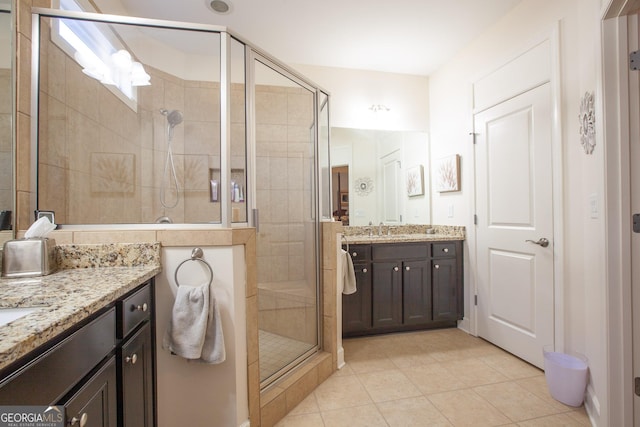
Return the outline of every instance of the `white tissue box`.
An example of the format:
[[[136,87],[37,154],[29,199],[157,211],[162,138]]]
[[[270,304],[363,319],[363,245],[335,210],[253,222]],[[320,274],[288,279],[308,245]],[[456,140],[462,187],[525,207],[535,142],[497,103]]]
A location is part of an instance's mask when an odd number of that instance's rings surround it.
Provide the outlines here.
[[[48,275],[56,271],[57,267],[55,252],[55,239],[45,238],[30,238],[28,239],[22,239],[10,240],[4,243],[2,261],[2,277],[12,278],[19,277],[28,277]]]

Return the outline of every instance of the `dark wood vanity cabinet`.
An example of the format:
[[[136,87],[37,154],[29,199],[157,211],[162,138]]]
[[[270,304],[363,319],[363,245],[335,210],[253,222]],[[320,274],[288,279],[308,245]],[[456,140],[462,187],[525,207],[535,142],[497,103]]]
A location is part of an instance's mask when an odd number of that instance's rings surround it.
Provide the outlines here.
[[[117,352],[117,363],[119,376],[118,387],[118,394],[120,399],[119,412],[119,418],[123,427],[151,427],[155,425],[155,353],[154,336],[153,309],[154,305],[152,287],[145,286],[117,302],[118,316],[117,336],[121,339]]]
[[[344,337],[399,331],[454,326],[463,314],[462,284],[463,280],[462,267],[462,241],[448,241],[444,242],[385,243],[366,245],[351,245],[350,250],[356,273],[357,292],[351,295],[343,295],[343,333]]]
[[[351,245],[349,251],[353,261],[357,287],[356,293],[349,295],[343,295],[343,315],[342,319],[343,333],[348,333],[362,331],[368,331],[371,327],[371,291],[372,277],[370,257],[371,245]]]
[[[83,383],[82,387],[73,393],[68,399],[59,403],[64,405],[67,425],[76,426],[117,427],[117,374],[115,357],[111,356],[91,378]]]
[[[66,424],[71,426],[128,427],[150,427],[155,425],[155,360],[153,300],[153,280],[144,284],[53,340],[32,352],[0,372],[0,405],[62,405],[65,409]]]

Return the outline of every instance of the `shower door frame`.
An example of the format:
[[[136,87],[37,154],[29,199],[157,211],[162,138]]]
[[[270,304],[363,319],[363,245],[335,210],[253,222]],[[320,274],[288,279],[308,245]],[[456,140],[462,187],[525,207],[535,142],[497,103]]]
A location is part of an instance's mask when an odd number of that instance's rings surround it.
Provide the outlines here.
[[[319,118],[321,93],[326,94],[328,103],[329,93],[312,84],[267,54],[256,49],[245,43],[245,59],[246,87],[251,89],[246,90],[247,126],[247,175],[248,181],[251,185],[251,195],[248,210],[252,213],[249,217],[249,224],[256,228],[256,239],[258,239],[259,225],[259,213],[257,207],[256,175],[257,161],[256,119],[255,72],[255,61],[259,62],[266,67],[308,90],[313,94],[313,125],[310,130],[313,140],[313,189],[312,211],[314,215],[315,286],[316,304],[316,344],[259,384],[262,391],[277,381],[294,368],[322,350],[323,329],[322,316],[323,299],[321,290],[322,278],[322,270],[321,266],[322,256],[320,225],[321,212],[320,205],[319,143]]]
[[[229,191],[220,191],[221,207],[220,222],[163,224],[162,228],[171,230],[192,229],[195,223],[200,228],[220,229],[224,228],[259,227],[259,223],[256,209],[256,186],[255,71],[254,64],[256,60],[311,92],[313,96],[313,125],[310,131],[314,142],[313,183],[312,188],[314,192],[312,211],[315,216],[314,220],[317,339],[314,347],[281,370],[269,383],[273,382],[311,356],[322,350],[323,334],[322,252],[322,240],[320,230],[322,215],[321,190],[330,191],[330,175],[327,189],[322,188],[320,172],[320,110],[329,103],[330,93],[234,32],[223,26],[84,12],[34,7],[31,11],[32,24],[31,105],[31,153],[38,153],[39,126],[40,18],[74,19],[100,23],[216,33],[220,35],[220,103],[221,109],[220,124],[220,188],[229,188],[231,180],[231,119],[230,115],[231,93],[231,40],[236,40],[244,46],[245,60],[245,120],[247,179],[247,221],[232,222],[232,209]],[[31,157],[31,195],[29,203],[32,212],[38,208],[38,155]],[[68,230],[108,230],[115,224],[60,224],[58,228]],[[120,230],[158,229],[158,225],[153,223],[117,223]],[[331,167],[327,151],[327,167]],[[330,119],[326,119],[329,134]],[[331,210],[331,194],[328,201]]]

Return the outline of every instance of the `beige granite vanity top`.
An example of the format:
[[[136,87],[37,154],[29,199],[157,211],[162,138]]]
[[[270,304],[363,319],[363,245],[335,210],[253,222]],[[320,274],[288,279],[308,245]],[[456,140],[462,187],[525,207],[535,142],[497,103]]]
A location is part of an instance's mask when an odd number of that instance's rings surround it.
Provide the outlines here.
[[[160,272],[160,243],[147,244],[64,245],[56,247],[60,269],[51,275],[31,278],[0,278],[0,307],[43,307],[27,315],[0,327],[0,370],[104,307]]]
[[[344,226],[343,231],[344,238],[350,244],[392,243],[434,241],[450,241],[465,240],[465,228],[458,226],[440,226],[410,225],[392,226],[382,225],[380,228],[377,224],[370,226]]]

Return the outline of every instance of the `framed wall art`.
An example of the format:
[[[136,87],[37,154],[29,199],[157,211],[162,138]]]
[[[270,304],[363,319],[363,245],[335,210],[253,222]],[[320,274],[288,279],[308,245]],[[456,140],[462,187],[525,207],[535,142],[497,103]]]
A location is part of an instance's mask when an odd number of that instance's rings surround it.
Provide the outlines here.
[[[460,156],[457,154],[438,159],[435,166],[435,171],[436,191],[441,192],[447,192],[460,191]]]
[[[407,169],[406,178],[406,183],[407,195],[410,197],[424,195],[424,174],[422,165],[418,165]]]

